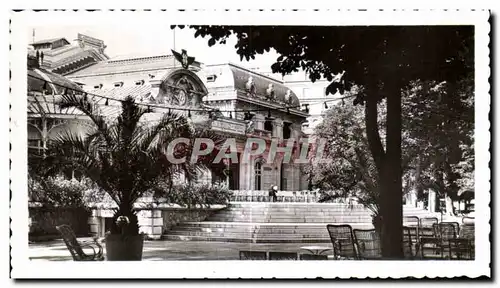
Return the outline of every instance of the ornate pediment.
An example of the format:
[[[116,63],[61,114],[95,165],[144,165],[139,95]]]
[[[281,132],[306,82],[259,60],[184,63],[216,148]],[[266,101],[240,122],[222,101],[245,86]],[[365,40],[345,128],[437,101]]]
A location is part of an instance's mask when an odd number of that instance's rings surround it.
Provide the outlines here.
[[[201,106],[202,98],[208,93],[204,85],[197,75],[190,71],[185,69],[178,69],[168,74],[161,83],[156,98],[155,96],[153,102],[157,104],[162,104],[170,106],[191,107],[196,108]]]

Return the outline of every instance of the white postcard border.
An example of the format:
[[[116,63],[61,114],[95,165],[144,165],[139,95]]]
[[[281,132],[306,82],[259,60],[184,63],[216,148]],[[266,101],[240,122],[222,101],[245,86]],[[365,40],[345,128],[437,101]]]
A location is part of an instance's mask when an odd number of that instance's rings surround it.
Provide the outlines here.
[[[12,278],[273,278],[340,278],[391,277],[395,278],[409,276],[417,277],[490,276],[491,253],[489,240],[490,226],[490,170],[488,166],[490,159],[489,147],[490,143],[488,112],[490,108],[489,61],[489,51],[488,47],[490,26],[488,22],[489,13],[485,11],[375,11],[336,11],[274,12],[268,11],[230,12],[221,11],[196,11],[110,12],[12,12],[10,66],[12,74],[11,83],[12,91],[9,97],[11,105],[11,160],[12,200],[11,204],[12,230]],[[60,25],[103,25],[115,23],[119,20],[148,22],[156,19],[165,23],[165,29],[170,29],[169,24],[218,24],[261,25],[265,24],[314,25],[387,25],[403,24],[408,25],[476,25],[475,47],[476,83],[475,103],[476,121],[475,136],[476,174],[476,261],[348,261],[308,262],[306,267],[301,261],[292,262],[206,261],[101,262],[95,263],[29,261],[28,256],[28,219],[26,177],[27,170],[26,94],[26,49],[27,45],[26,32],[31,25],[55,24]]]

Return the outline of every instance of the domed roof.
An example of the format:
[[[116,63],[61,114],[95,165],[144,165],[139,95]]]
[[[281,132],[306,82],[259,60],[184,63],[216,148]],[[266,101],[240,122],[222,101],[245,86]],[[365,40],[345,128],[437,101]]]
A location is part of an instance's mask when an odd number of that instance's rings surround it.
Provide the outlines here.
[[[266,97],[270,93],[267,91],[274,91],[274,101],[281,103],[287,106],[299,106],[300,102],[298,98],[292,90],[287,87],[281,82],[279,81],[261,74],[256,73],[233,64],[228,65],[234,77],[234,88],[245,91],[252,92],[258,97]],[[251,87],[251,83],[253,83],[254,91]]]

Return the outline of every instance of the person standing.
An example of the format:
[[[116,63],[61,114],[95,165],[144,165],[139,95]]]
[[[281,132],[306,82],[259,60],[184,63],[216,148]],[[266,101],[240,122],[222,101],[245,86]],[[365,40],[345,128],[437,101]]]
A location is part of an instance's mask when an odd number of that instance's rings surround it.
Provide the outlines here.
[[[276,202],[277,201],[277,197],[278,187],[275,185],[271,186],[271,187],[269,191],[269,196],[272,202]]]

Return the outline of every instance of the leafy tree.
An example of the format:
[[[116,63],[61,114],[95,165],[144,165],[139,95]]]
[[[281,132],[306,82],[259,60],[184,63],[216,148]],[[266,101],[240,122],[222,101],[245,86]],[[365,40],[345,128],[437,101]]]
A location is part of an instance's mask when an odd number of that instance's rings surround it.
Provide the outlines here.
[[[446,89],[447,83],[413,81],[411,89],[405,90],[403,94],[403,109],[405,117],[403,123],[406,137],[412,138],[415,144],[408,148],[415,156],[412,163],[415,173],[415,183],[417,191],[426,188],[431,188],[438,192],[439,196],[447,198],[447,213],[453,213],[452,200],[458,200],[458,193],[473,186],[474,156],[473,146],[474,140],[473,136],[474,130],[474,104],[473,81],[470,76],[459,82],[455,90]]]
[[[443,83],[413,81],[409,90],[403,91],[402,110],[404,111],[402,139],[403,152],[403,178],[406,182],[403,190],[433,188],[447,198],[456,200],[458,191],[473,188],[473,130],[474,118],[473,95],[470,83],[463,83],[455,95],[448,95]],[[312,161],[308,173],[313,176],[313,182],[323,190],[323,201],[338,197],[354,197],[362,204],[373,211],[374,215],[378,215],[379,210],[377,185],[378,181],[374,163],[369,152],[364,123],[364,112],[362,108],[349,103],[334,106],[327,112],[322,123],[316,127],[314,136],[329,140],[325,152],[330,161],[326,163]],[[384,105],[379,105],[379,127],[383,126],[385,119]],[[453,101],[455,105],[449,105],[448,101]],[[383,130],[380,137],[384,137]]]
[[[144,108],[134,103],[133,98],[127,97],[122,103],[121,112],[115,122],[110,122],[101,113],[99,107],[86,96],[72,95],[64,95],[59,104],[62,109],[73,107],[84,113],[92,122],[94,128],[82,136],[70,130],[62,133],[52,140],[41,167],[45,171],[45,175],[53,175],[69,169],[75,170],[91,180],[117,203],[118,207],[114,217],[115,221],[119,216],[128,217],[130,223],[127,227],[125,233],[129,235],[137,235],[139,231],[137,216],[133,206],[137,199],[152,190],[158,191],[159,183],[169,179],[180,173],[184,173],[187,179],[194,179],[197,170],[206,168],[205,164],[210,163],[212,159],[205,157],[193,164],[189,161],[192,150],[192,145],[177,145],[172,153],[175,158],[185,157],[189,160],[176,164],[168,160],[167,147],[172,140],[181,137],[193,140],[198,137],[211,138],[218,146],[223,139],[205,130],[196,130],[186,117],[172,113],[162,115],[157,122],[144,121],[144,116],[154,111]],[[120,230],[114,220],[110,233],[117,234]],[[167,193],[169,189],[165,188],[163,192]]]
[[[285,74],[302,69],[307,71],[312,82],[322,77],[332,81],[335,75],[344,74],[341,82],[332,82],[327,88],[327,93],[349,90],[354,83],[365,87],[364,93],[358,93],[354,104],[364,104],[367,136],[370,149],[380,181],[380,209],[383,225],[381,239],[384,258],[402,258],[402,202],[401,135],[401,90],[414,80],[456,83],[473,69],[474,57],[473,49],[474,30],[473,26],[378,26],[358,27],[346,26],[339,27],[287,26],[190,26],[196,30],[195,37],[204,37],[209,36],[208,45],[225,44],[228,37],[234,34],[238,39],[235,50],[243,58],[250,59],[273,48],[281,55],[271,67],[274,72]],[[386,146],[383,146],[377,125],[377,104],[382,98],[387,98]]]

